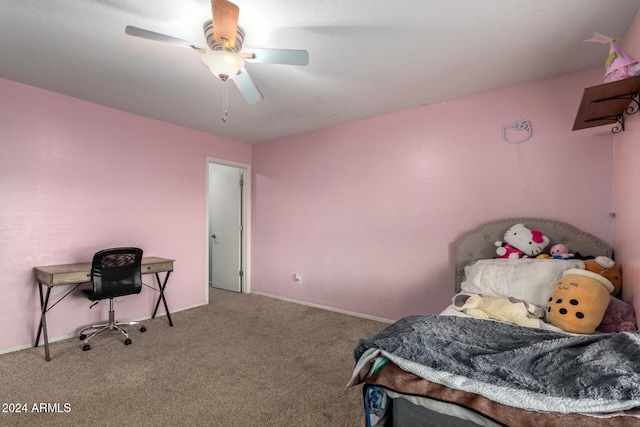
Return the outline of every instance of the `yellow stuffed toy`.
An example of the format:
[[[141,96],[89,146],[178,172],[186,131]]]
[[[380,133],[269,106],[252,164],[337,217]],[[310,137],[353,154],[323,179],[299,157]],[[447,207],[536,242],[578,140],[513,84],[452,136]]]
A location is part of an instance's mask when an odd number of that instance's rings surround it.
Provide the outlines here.
[[[592,334],[602,321],[610,301],[610,293],[614,291],[614,286],[607,278],[591,271],[580,269],[568,269],[552,291],[547,304],[546,315],[546,321],[568,332],[584,334]]]
[[[541,328],[541,323],[540,317],[544,315],[544,309],[514,298],[502,297],[488,297],[477,294],[470,294],[460,293],[453,298],[454,308],[470,316],[487,319],[492,319],[528,327]]]

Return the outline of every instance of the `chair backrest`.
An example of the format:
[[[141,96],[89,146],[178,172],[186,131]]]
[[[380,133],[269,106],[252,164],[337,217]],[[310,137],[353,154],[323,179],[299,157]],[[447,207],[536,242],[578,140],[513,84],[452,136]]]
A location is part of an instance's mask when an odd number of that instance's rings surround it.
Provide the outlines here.
[[[131,247],[122,247],[101,250],[94,255],[92,263],[91,276],[93,284],[93,300],[104,299],[120,296],[140,293],[142,285],[141,273],[142,249]]]

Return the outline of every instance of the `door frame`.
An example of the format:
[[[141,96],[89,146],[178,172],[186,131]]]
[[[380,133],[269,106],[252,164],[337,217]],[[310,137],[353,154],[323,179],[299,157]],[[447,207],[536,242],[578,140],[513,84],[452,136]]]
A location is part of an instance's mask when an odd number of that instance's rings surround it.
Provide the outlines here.
[[[250,293],[251,287],[250,261],[251,255],[251,165],[207,156],[205,163],[205,193],[204,197],[205,203],[205,222],[204,226],[205,256],[204,260],[205,264],[205,300],[208,305],[209,299],[210,265],[209,207],[208,199],[209,197],[209,168],[210,164],[215,164],[234,167],[244,170],[243,177],[243,181],[242,202],[243,206],[242,221],[243,226],[242,239],[242,249],[241,268],[243,275],[241,293]]]

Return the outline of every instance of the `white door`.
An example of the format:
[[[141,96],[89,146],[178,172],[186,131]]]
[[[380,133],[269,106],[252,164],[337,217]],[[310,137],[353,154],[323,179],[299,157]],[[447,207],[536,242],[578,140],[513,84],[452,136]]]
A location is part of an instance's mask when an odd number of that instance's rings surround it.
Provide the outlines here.
[[[242,291],[242,256],[243,209],[242,202],[243,178],[244,170],[238,167],[220,164],[209,163],[209,189],[208,196],[209,226],[210,286],[217,288],[238,292]]]

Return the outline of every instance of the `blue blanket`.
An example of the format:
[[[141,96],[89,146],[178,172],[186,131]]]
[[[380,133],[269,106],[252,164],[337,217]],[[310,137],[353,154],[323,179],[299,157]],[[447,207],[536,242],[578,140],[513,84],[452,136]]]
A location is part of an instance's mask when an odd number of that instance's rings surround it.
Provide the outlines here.
[[[407,317],[391,325],[371,338],[361,340],[354,351],[355,361],[378,356],[387,356],[402,368],[429,380],[480,394],[499,402],[528,409],[562,412],[607,412],[624,410],[640,406],[640,332],[579,336],[479,319],[451,316],[424,315]]]

